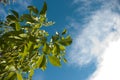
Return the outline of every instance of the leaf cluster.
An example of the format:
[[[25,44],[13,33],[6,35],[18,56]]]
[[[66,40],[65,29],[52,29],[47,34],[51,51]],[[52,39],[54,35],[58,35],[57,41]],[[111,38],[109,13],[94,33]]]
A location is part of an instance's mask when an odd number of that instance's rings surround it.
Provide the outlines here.
[[[46,13],[47,11],[47,5],[45,1],[44,4],[40,12],[35,6],[28,6],[29,13],[27,14],[19,15],[19,13],[13,10],[11,10],[11,14],[10,14],[7,16],[5,21],[0,21],[0,80],[22,80],[24,79],[31,80],[35,69],[40,69],[44,71],[47,67],[47,63],[50,62],[52,65],[57,66],[61,66],[61,61],[67,62],[67,60],[65,58],[65,54],[66,47],[70,45],[72,42],[72,40],[70,36],[65,34],[67,33],[67,30],[65,28],[62,33],[60,33],[56,32],[56,34],[52,36],[50,40],[48,40],[49,33],[44,30],[41,29],[41,27],[51,26],[55,23],[51,21],[47,21]],[[27,76],[23,77],[25,76],[22,74],[27,74]]]

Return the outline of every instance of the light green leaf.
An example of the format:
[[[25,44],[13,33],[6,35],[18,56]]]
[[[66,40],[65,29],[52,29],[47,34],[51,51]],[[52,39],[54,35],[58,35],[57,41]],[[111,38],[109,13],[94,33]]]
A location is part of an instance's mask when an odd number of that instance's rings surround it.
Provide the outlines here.
[[[50,52],[50,49],[48,44],[46,43],[45,43],[42,49],[43,52],[47,54],[51,53]]]
[[[43,65],[41,68],[43,71],[47,68],[46,65]]]
[[[22,75],[21,74],[17,72],[17,79],[19,80],[23,80]]]
[[[67,48],[66,47],[62,45],[59,45],[60,50],[63,51]]]
[[[20,31],[20,23],[19,22],[15,22],[16,27],[16,31]]]
[[[27,43],[28,51],[30,51],[30,49],[33,43],[34,42],[30,41]]]
[[[18,35],[23,38],[24,38],[28,36],[27,34],[23,33]]]
[[[60,61],[57,57],[53,56],[48,56],[48,58],[51,64],[55,66],[61,66]]]
[[[32,77],[34,73],[34,69],[30,69],[29,76],[30,79]]]
[[[58,45],[56,44],[55,43],[52,51],[53,55],[56,55],[60,53],[60,49]]]

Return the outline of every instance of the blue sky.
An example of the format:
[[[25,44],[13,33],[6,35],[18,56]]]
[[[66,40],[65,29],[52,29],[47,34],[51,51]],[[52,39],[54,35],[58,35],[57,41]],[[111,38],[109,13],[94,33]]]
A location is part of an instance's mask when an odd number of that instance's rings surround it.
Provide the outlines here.
[[[120,50],[119,51],[120,46],[117,44],[120,44],[120,0],[71,0],[67,1],[63,0],[46,0],[46,1],[48,5],[48,9],[47,14],[48,20],[52,20],[56,22],[56,24],[48,29],[45,29],[53,35],[56,31],[60,32],[65,28],[67,28],[69,32],[73,39],[73,43],[72,44],[67,50],[67,54],[66,56],[68,60],[67,64],[63,63],[61,68],[55,67],[50,64],[49,63],[47,68],[44,72],[40,70],[36,70],[34,76],[33,75],[33,80],[120,80],[119,74],[120,70],[119,68],[120,66],[119,61],[120,54],[119,56]],[[32,4],[36,6],[36,7],[40,9],[42,7],[43,3],[44,0],[35,0],[37,1],[31,0],[19,0],[16,2],[6,6],[0,5],[0,15],[3,19],[8,13],[8,9],[14,9],[21,13],[27,13],[26,8],[28,5]],[[113,74],[117,73],[116,74],[116,75]]]

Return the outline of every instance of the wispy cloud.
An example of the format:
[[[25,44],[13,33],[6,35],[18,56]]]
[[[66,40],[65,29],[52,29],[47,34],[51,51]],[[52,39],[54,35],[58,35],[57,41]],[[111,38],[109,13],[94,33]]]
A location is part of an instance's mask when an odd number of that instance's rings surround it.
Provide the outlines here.
[[[96,3],[94,4],[101,3],[99,4],[98,4],[99,8],[98,8],[95,10],[91,10],[87,12],[83,12],[77,11],[77,14],[80,15],[82,14],[80,13],[92,13],[83,21],[88,22],[83,25],[81,25],[81,23],[77,22],[77,25],[74,25],[75,26],[77,26],[76,32],[78,32],[76,36],[76,37],[72,38],[74,39],[74,41],[71,48],[73,48],[68,52],[72,53],[69,55],[69,59],[71,63],[71,64],[75,64],[76,66],[80,66],[85,65],[89,63],[94,60],[101,61],[101,57],[104,51],[110,42],[114,40],[118,40],[120,37],[120,14],[117,12],[115,12],[120,10],[119,1],[120,0],[113,0],[115,1],[110,0],[110,1],[106,3],[106,0],[85,0],[84,3],[86,2],[90,4],[87,5],[84,6],[86,7],[78,6],[80,7],[76,10],[83,8],[87,8],[92,9],[93,7],[97,7],[97,5],[95,5],[93,6],[89,5],[92,4],[93,5],[94,1]],[[76,4],[82,3],[80,2],[84,0],[73,0],[77,3]],[[81,27],[79,25],[78,27],[79,23],[84,29],[81,29],[83,30],[79,32],[79,31]],[[73,22],[71,22],[70,25],[75,23]],[[73,28],[75,27],[71,27]]]

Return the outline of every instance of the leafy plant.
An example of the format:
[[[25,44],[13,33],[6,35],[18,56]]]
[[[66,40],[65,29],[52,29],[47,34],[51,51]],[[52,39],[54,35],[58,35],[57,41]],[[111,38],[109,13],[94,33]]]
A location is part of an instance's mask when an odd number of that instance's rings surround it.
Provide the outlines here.
[[[70,45],[72,42],[72,40],[70,36],[65,34],[67,33],[67,30],[65,28],[62,33],[58,33],[58,32],[49,39],[48,38],[49,35],[47,31],[41,29],[41,27],[51,26],[55,23],[51,21],[47,21],[46,13],[47,9],[47,5],[45,1],[44,4],[40,12],[39,12],[37,8],[33,6],[28,6],[29,14],[27,14],[19,15],[19,13],[13,10],[11,10],[11,14],[7,16],[5,21],[0,21],[0,80],[21,80],[26,79],[31,80],[35,69],[40,69],[44,71],[46,69],[48,61],[53,65],[56,66],[61,66],[61,61],[64,61],[66,64],[67,60],[65,58],[65,54],[66,47]],[[27,76],[24,76],[24,74],[27,74]]]

